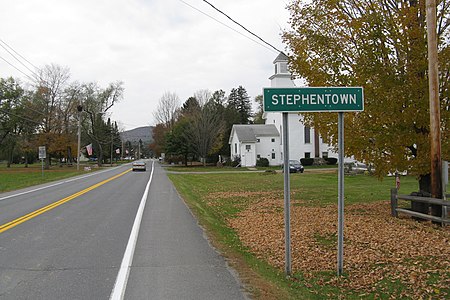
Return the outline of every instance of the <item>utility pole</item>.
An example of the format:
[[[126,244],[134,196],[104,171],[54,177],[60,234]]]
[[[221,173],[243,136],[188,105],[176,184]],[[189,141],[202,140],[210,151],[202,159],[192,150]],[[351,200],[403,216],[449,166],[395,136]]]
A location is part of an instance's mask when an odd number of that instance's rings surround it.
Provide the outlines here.
[[[81,134],[81,113],[83,109],[81,103],[81,99],[80,102],[78,106],[77,105],[78,117],[78,126],[77,137],[78,141],[77,148],[77,171],[79,171],[80,159],[80,152]]]
[[[140,160],[141,156],[141,145],[142,141],[143,140],[139,139],[138,146],[138,160]]]
[[[113,130],[111,126],[111,145],[110,149],[111,147],[110,160],[110,165],[112,168],[113,162]]]
[[[124,153],[125,147],[124,146],[124,142],[122,139],[121,143],[122,141],[122,147],[121,156],[121,160],[125,159],[124,158],[124,155],[125,151]]]
[[[430,147],[431,169],[431,191],[432,197],[442,199],[442,174],[441,151],[440,117],[439,89],[438,68],[437,36],[436,27],[436,0],[426,0],[426,17],[427,31],[428,53],[428,65],[429,87],[430,122]],[[431,205],[431,215],[441,217],[442,211],[442,207],[438,205]]]

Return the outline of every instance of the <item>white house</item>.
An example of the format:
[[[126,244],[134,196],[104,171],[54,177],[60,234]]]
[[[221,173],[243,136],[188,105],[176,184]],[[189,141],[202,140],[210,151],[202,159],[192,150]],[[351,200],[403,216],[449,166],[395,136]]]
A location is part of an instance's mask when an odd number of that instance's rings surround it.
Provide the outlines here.
[[[269,165],[280,165],[281,147],[281,140],[280,135],[275,125],[271,124],[266,125],[262,124],[254,124],[252,125],[233,125],[229,141],[231,148],[231,157],[241,157],[241,166],[248,167],[252,167],[256,165],[256,161],[261,158],[267,158],[269,162]]]
[[[240,136],[236,134],[236,130],[232,131],[229,142],[230,144],[232,158],[236,155],[241,156],[241,162],[242,166],[255,166],[259,153],[261,157],[276,157],[273,159],[269,159],[270,165],[281,165],[283,160],[282,145],[283,141],[280,139],[283,135],[282,120],[282,112],[267,112],[262,116],[265,120],[265,125],[234,125],[233,130],[236,126],[241,130],[245,130],[246,127],[250,128],[253,126],[266,126],[270,125],[275,126],[278,135],[274,138],[279,141],[277,147],[273,147],[272,138],[268,139],[259,139],[261,141],[252,144],[247,141],[240,140]],[[290,113],[288,117],[289,135],[289,158],[299,160],[302,158],[322,158],[333,157],[337,158],[337,155],[328,144],[324,143],[321,137],[311,128],[306,126],[302,123],[303,117],[296,113]],[[288,68],[288,58],[284,53],[280,53],[274,61],[275,73],[269,78],[271,81],[271,87],[296,87]],[[242,146],[244,150],[248,147],[248,152],[242,151]],[[247,155],[244,163],[244,155]],[[255,136],[254,139],[258,140]]]

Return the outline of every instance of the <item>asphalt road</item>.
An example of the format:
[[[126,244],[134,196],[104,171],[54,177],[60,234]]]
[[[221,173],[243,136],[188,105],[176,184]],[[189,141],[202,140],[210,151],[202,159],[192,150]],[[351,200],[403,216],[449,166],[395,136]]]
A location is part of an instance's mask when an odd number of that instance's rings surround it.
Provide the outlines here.
[[[147,172],[129,172],[130,166],[124,166],[45,186],[29,188],[24,190],[0,194],[0,299],[117,299],[228,299],[245,299],[240,282],[226,264],[225,260],[211,247],[195,219],[182,201],[161,167],[156,163],[153,171],[152,162],[148,162]]]

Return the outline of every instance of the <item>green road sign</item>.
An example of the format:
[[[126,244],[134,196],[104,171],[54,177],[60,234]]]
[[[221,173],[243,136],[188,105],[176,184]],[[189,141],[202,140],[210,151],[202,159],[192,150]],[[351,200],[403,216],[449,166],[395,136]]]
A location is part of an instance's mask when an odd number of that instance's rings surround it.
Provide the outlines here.
[[[304,88],[264,88],[263,94],[264,98],[264,111],[269,112],[341,112],[364,111],[363,91],[363,87],[306,87]]]

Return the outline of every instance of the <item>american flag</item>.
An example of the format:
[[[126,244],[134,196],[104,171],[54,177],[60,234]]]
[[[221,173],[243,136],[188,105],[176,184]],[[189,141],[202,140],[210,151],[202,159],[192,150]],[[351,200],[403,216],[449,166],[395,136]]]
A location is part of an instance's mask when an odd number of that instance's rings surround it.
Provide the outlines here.
[[[93,152],[92,143],[88,145],[87,144],[86,148],[88,155],[91,156]]]

